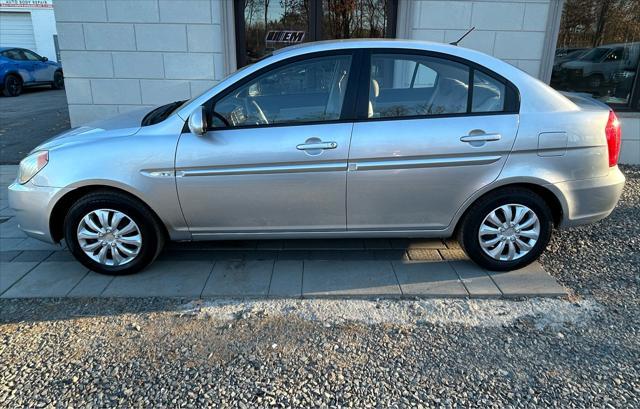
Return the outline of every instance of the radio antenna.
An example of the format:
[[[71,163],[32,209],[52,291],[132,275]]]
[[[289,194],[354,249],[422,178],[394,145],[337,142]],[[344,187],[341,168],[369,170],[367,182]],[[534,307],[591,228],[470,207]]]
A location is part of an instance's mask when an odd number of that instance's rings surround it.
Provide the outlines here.
[[[475,29],[475,26],[471,28],[465,33],[456,41],[449,43],[451,45],[456,46],[469,34]]]

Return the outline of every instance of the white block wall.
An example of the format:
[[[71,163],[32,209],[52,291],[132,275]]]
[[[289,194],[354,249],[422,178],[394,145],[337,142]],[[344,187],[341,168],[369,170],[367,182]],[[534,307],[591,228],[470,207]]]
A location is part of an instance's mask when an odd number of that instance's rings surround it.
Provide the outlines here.
[[[475,1],[409,0],[401,6],[408,7],[407,18],[408,28],[398,27],[399,34],[405,30],[407,38],[439,42],[451,42],[456,40],[472,27],[477,28],[461,42],[460,46],[478,50],[509,62],[534,76],[539,77],[548,23],[550,2],[555,0],[513,0]]]
[[[74,126],[141,107],[154,106],[194,96],[213,85],[225,75],[220,0],[54,0],[54,6],[71,122]]]
[[[622,136],[622,141],[619,162],[625,164],[640,164],[640,113],[617,113],[621,124]]]

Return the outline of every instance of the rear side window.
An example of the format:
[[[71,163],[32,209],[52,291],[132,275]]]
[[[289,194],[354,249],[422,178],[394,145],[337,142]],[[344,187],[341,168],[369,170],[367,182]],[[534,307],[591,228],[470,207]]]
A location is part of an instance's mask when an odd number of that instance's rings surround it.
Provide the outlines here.
[[[371,53],[367,114],[367,118],[391,118],[435,116],[456,114],[509,113],[517,113],[519,108],[519,95],[515,87],[497,74],[488,72],[472,63],[459,62],[444,57],[428,55],[393,53],[375,53]]]
[[[3,56],[13,60],[26,60],[26,56],[25,56],[18,50],[13,49],[11,50],[7,50],[3,52]]]
[[[439,58],[416,55],[390,54],[372,54],[369,81],[368,118],[383,118],[440,115],[444,114],[463,113],[467,111],[468,95],[469,68],[463,64]]]
[[[490,76],[479,71],[475,70],[474,73],[472,102],[472,112],[502,112],[505,106],[506,92],[506,88],[505,84]]]

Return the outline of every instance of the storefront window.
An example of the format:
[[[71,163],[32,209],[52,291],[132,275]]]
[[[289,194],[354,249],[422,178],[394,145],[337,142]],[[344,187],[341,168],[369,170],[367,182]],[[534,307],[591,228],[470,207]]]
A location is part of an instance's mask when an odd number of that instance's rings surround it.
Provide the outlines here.
[[[392,37],[391,32],[391,27],[395,22],[395,17],[390,18],[390,14],[395,14],[394,2],[390,0],[323,0],[322,39],[367,38],[377,38]]]
[[[282,47],[307,40],[309,29],[309,0],[244,0],[236,3],[241,7],[235,11],[240,13],[242,23],[244,46],[243,65],[250,64],[255,62],[271,52]]]
[[[640,54],[640,3],[636,0],[565,0],[551,81],[551,86],[559,90],[585,94],[618,108],[638,108],[638,77]]]
[[[235,0],[235,13],[237,59],[238,67],[253,63],[277,49],[298,43],[330,39],[355,38],[373,38],[394,37],[397,5],[398,0]]]

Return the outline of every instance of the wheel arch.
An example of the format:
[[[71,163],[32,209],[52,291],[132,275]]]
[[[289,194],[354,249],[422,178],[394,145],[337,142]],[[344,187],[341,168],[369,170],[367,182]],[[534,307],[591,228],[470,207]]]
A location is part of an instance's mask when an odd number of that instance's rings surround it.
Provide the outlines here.
[[[147,204],[142,198],[128,190],[118,187],[107,185],[99,185],[87,185],[72,189],[59,198],[52,209],[49,219],[49,226],[51,237],[56,243],[61,241],[64,237],[64,219],[70,207],[78,200],[87,194],[99,192],[112,193],[116,193],[127,196],[136,201],[148,209],[161,227],[165,238],[169,237],[169,233],[167,227],[156,211]]]
[[[522,180],[504,180],[499,184],[494,184],[477,192],[463,204],[457,213],[454,219],[454,227],[453,231],[454,235],[458,232],[461,224],[472,205],[482,198],[495,193],[497,191],[507,188],[521,188],[529,190],[541,197],[549,207],[552,213],[554,226],[557,227],[562,223],[564,216],[567,212],[567,205],[561,192],[546,181],[534,178]]]
[[[25,83],[24,78],[23,79],[19,71],[15,70],[12,70],[7,72],[3,74],[4,79],[5,79],[10,76],[14,76],[18,78],[22,83],[23,84]],[[3,85],[5,84],[0,84]]]

